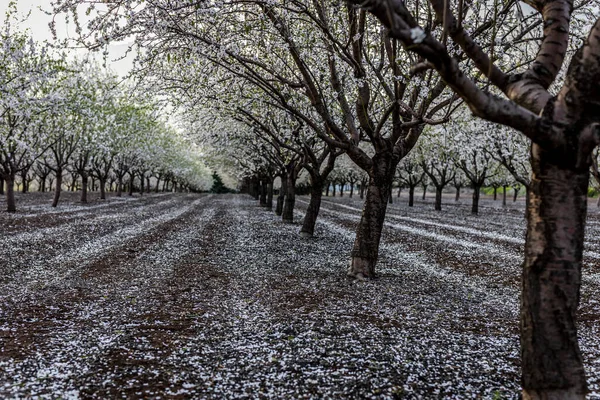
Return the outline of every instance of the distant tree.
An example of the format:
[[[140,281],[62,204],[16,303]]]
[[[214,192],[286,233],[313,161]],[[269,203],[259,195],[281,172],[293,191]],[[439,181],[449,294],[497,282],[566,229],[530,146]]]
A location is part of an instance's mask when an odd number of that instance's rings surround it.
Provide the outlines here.
[[[213,171],[212,176],[213,181],[213,185],[210,191],[213,193],[227,193],[230,191],[224,184],[221,177],[219,175],[216,171]]]

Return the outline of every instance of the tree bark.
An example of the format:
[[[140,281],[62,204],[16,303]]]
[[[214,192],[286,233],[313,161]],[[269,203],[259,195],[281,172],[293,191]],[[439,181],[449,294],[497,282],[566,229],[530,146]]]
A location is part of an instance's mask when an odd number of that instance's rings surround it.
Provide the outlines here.
[[[6,179],[6,189],[7,211],[9,212],[16,212],[16,205],[14,189],[14,183],[15,177],[14,175],[12,176],[8,176]]]
[[[267,188],[266,181],[261,179],[260,184],[260,191],[259,202],[260,206],[265,207],[267,206]]]
[[[400,198],[401,196],[402,187],[400,185],[398,188],[397,197]]]
[[[0,195],[4,195],[5,193],[5,187],[4,189],[5,184],[5,180],[2,178],[0,178]]]
[[[314,234],[314,230],[317,218],[320,210],[323,188],[321,183],[313,179],[312,183],[310,199],[303,223],[300,233],[301,237],[312,237]]]
[[[117,179],[117,189],[116,196],[118,197],[122,197],[123,182],[123,178],[122,176],[118,176]]]
[[[518,195],[520,189],[518,188],[513,187],[513,202],[516,202]]]
[[[106,199],[106,195],[105,190],[106,182],[104,178],[99,178],[100,197],[100,199],[104,200]]]
[[[390,185],[388,198],[388,202],[389,204],[393,204],[393,202],[392,185]]]
[[[80,201],[82,203],[86,203],[88,202],[87,197],[87,190],[88,180],[88,176],[86,173],[82,173],[81,175],[82,181],[82,189]]]
[[[496,201],[497,199],[497,187],[494,186],[493,189],[493,200]]]
[[[292,170],[292,173],[288,173],[287,176],[286,192],[284,201],[284,205],[282,213],[282,218],[283,222],[289,223],[293,223],[293,212],[295,204],[295,178]]]
[[[461,187],[459,186],[456,187],[455,202],[458,202],[460,198]]]
[[[356,232],[356,237],[351,254],[352,259],[347,273],[350,276],[361,280],[375,278],[375,267],[378,257],[379,246],[390,190],[389,177],[382,171],[379,176],[371,177],[368,186],[361,219]]]
[[[440,187],[436,187],[435,199],[434,208],[437,211],[441,211],[442,195],[442,188]]]
[[[502,206],[505,207],[506,207],[507,203],[507,197],[506,192],[507,188],[505,184],[503,187],[503,195]]]
[[[422,200],[425,200],[426,198],[427,189],[427,185],[424,185],[423,188]]]
[[[279,190],[279,191],[275,213],[278,216],[282,216],[284,201],[287,189],[287,178],[285,177],[281,177],[281,186]]]
[[[268,180],[266,191],[267,191],[266,206],[269,210],[272,210],[273,206],[273,180],[272,178]]]
[[[474,186],[473,190],[472,201],[472,208],[471,213],[474,214],[478,214],[478,210],[480,195],[480,191],[481,187],[479,186]]]
[[[557,164],[562,160],[557,155],[542,151],[534,144],[531,152],[532,178],[527,197],[527,230],[522,280],[521,317],[521,346],[523,399],[584,399],[587,388],[581,353],[578,343],[576,321],[580,292],[582,259],[585,223],[587,210],[587,191],[589,180],[588,168],[576,169]]]
[[[131,196],[133,195],[134,186],[134,182],[135,176],[134,174],[130,172],[129,186],[128,189],[128,195]]]
[[[52,207],[57,207],[59,200],[61,192],[62,181],[63,177],[62,174],[62,170],[58,169],[56,173],[56,184],[54,196],[52,204]]]
[[[325,195],[328,196],[329,196],[330,185],[328,182],[326,185],[326,191]]]
[[[409,189],[409,204],[408,202],[409,207],[413,207],[414,205],[414,198],[415,186],[410,186]]]

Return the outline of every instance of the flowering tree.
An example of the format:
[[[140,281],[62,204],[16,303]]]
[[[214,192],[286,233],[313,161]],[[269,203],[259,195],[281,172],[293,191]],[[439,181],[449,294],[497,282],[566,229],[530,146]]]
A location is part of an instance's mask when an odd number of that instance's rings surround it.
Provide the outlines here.
[[[380,19],[394,37],[438,73],[479,118],[509,126],[519,131],[532,141],[531,160],[532,169],[527,216],[528,224],[523,275],[523,290],[521,312],[522,379],[524,399],[583,399],[587,390],[585,374],[577,338],[576,315],[579,298],[584,233],[591,152],[600,142],[600,19],[590,19],[597,14],[598,4],[592,4],[587,19],[572,19],[575,4],[568,0],[533,0],[526,2],[535,9],[534,19],[541,27],[543,34],[536,44],[537,54],[532,63],[519,67],[516,73],[511,72],[510,59],[479,43],[468,21],[478,18],[471,5],[460,0],[456,3],[434,0],[428,2],[442,28],[442,35],[423,27],[415,14],[401,0],[350,0],[355,4],[365,7]],[[583,43],[571,42],[579,47],[571,61],[563,83],[555,89],[550,89],[558,76],[567,54],[571,37],[584,24],[589,26],[589,33]],[[472,64],[504,97],[482,89],[452,55],[457,47],[470,59]],[[515,2],[507,2],[502,9],[494,8],[495,22],[498,31],[526,26],[527,22],[507,16]]]

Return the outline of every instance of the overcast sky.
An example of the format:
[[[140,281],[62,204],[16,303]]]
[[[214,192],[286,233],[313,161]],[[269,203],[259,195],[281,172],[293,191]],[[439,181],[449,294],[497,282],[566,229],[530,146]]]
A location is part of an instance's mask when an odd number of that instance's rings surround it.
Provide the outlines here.
[[[49,0],[17,0],[17,6],[22,20],[30,11],[32,13],[25,21],[20,24],[20,30],[29,29],[33,37],[36,41],[53,40],[51,32],[48,25],[51,21],[52,17],[47,15],[39,9],[41,7],[46,10],[50,10]],[[109,49],[108,68],[122,76],[126,75],[131,67],[133,56],[129,55],[127,59],[118,61],[113,61],[123,55],[127,48],[126,44],[109,45]],[[56,19],[57,30],[59,37],[64,37],[69,33],[64,18],[60,17]],[[0,14],[3,22],[4,22],[9,0],[0,0]],[[82,56],[88,52],[84,49],[72,49],[71,52],[74,56]],[[100,62],[102,57],[99,52],[96,57]],[[71,36],[73,36],[73,27],[71,27]]]

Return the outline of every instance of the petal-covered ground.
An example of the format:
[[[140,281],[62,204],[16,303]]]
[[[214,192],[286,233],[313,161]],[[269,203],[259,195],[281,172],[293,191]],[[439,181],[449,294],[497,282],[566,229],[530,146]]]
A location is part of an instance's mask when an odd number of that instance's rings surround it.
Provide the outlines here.
[[[370,282],[357,282],[344,278],[356,225],[360,217],[360,199],[324,198],[315,238],[303,239],[298,236],[299,224],[286,224],[245,195],[159,194],[119,198],[80,206],[68,192],[63,206],[51,210],[47,195],[32,194],[20,196],[18,214],[0,214],[0,398],[341,398],[391,398],[424,399],[449,398],[516,398],[519,388],[518,310],[520,269],[525,225],[522,207],[499,208],[499,201],[484,200],[480,216],[471,216],[468,202],[445,204],[443,212],[434,212],[430,203],[419,203],[409,209],[404,198],[389,207],[379,263],[380,278]],[[591,206],[587,235],[580,321],[580,341],[593,398],[600,398],[600,214]],[[296,219],[301,222],[308,198],[298,198]]]

